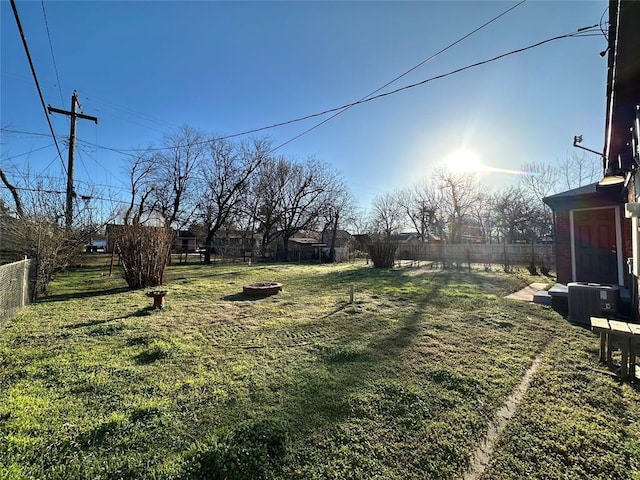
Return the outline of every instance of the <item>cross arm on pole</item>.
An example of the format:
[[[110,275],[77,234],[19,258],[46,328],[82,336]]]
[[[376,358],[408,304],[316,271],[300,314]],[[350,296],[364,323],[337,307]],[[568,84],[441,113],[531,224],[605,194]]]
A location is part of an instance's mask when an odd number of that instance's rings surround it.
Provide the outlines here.
[[[87,115],[82,113],[74,112],[69,111],[56,108],[49,105],[47,107],[49,114],[54,113],[62,114],[70,116],[74,116],[78,118],[94,121],[97,125],[98,121],[98,117]]]

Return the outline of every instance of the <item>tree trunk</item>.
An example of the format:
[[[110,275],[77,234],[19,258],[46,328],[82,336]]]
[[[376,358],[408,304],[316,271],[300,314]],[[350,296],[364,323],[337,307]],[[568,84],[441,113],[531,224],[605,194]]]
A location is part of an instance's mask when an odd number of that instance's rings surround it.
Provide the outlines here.
[[[206,235],[205,241],[204,264],[209,265],[211,264],[211,260],[212,242],[214,234],[213,230],[208,230],[207,237]]]
[[[331,242],[330,245],[330,256],[329,261],[331,262],[335,262],[335,246],[337,234],[338,224],[339,215],[337,213],[333,229]]]

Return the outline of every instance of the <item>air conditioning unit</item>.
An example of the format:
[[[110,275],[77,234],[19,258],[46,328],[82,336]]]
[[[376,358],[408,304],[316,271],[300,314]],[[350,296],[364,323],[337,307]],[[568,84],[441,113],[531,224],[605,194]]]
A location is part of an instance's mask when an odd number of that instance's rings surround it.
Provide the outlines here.
[[[616,285],[600,285],[600,300],[601,310],[603,315],[607,313],[615,313],[619,311],[620,293],[620,287]]]
[[[569,320],[575,323],[590,325],[590,317],[606,315],[608,313],[614,313],[618,311],[619,299],[619,287],[614,285],[607,285],[594,283],[580,282],[573,282],[568,284],[568,294]]]

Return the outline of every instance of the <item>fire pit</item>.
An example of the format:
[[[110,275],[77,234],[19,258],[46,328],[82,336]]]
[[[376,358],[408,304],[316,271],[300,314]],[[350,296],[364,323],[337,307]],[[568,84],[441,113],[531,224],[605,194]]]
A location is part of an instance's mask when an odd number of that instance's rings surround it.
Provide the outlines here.
[[[160,309],[164,308],[164,298],[168,292],[165,290],[158,290],[154,291],[150,291],[145,294],[148,297],[153,298],[153,309]]]
[[[243,293],[249,295],[254,295],[267,296],[276,294],[282,290],[282,284],[277,282],[260,282],[258,283],[245,284],[243,287]]]

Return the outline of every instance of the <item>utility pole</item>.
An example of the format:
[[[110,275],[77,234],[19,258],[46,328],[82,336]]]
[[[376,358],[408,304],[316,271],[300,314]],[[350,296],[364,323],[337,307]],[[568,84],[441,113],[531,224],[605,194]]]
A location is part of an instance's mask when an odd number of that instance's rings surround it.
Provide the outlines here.
[[[77,118],[94,121],[97,125],[98,121],[97,117],[91,116],[76,112],[76,107],[82,108],[77,96],[77,92],[74,90],[71,100],[71,110],[69,111],[54,108],[49,105],[47,107],[49,114],[56,113],[67,115],[71,117],[68,160],[67,177],[66,202],[65,215],[66,228],[71,229],[73,218],[73,199],[75,195],[73,184],[74,168],[75,135]]]

